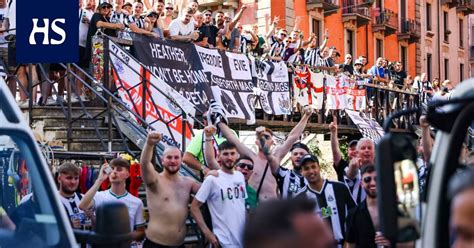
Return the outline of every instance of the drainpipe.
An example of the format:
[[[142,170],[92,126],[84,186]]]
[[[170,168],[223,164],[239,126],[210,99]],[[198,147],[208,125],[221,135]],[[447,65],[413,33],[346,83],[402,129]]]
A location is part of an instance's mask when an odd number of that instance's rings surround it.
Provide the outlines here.
[[[440,1],[439,3],[438,1],[438,24],[437,28],[438,40],[438,77],[440,81],[441,82],[442,82],[441,73],[441,41],[440,24],[440,16],[442,12],[441,5]]]
[[[367,59],[367,64],[369,61],[369,56],[368,54],[369,46],[368,42],[369,44],[368,35],[368,24],[369,26],[368,22],[366,25],[365,34],[366,38],[365,36],[366,40],[366,53],[365,55]]]

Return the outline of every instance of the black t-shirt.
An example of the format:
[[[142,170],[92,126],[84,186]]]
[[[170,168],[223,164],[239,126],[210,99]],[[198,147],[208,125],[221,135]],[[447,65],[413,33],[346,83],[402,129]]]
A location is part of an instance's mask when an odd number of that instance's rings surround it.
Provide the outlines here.
[[[347,218],[346,225],[347,223],[346,241],[354,244],[358,247],[363,248],[376,248],[375,239],[376,232],[369,212],[368,210],[366,201],[365,200],[356,207],[350,210]]]
[[[92,38],[96,33],[98,29],[97,25],[98,21],[109,22],[109,18],[107,18],[103,17],[100,13],[94,13],[90,21],[89,27],[87,35],[86,50],[85,57],[86,61],[89,61],[91,57],[91,50],[92,46],[91,41],[92,43]],[[116,37],[116,30],[112,29],[104,28],[103,31],[106,35]]]
[[[199,36],[197,40],[195,41],[197,42],[204,41],[202,40],[206,37],[209,37],[210,35],[210,27],[206,25],[202,25],[202,26],[198,28],[199,34]],[[209,41],[209,38],[208,39]]]
[[[207,30],[209,31],[208,36],[208,43],[215,47],[216,45],[216,38],[218,34],[219,30],[219,28],[213,25],[209,24],[210,25],[204,25],[206,26],[210,29]]]
[[[351,76],[352,74],[353,76],[353,66],[352,66],[348,64],[342,64],[339,66],[340,70],[341,68],[343,72],[349,72]]]
[[[348,161],[345,160],[341,158],[341,159],[338,164],[334,164],[334,168],[336,172],[338,179],[338,181],[344,183],[344,171],[346,167],[348,167],[349,164]]]
[[[395,84],[399,86],[403,86],[404,84],[404,80],[406,79],[407,75],[408,74],[404,71],[396,72],[397,71],[392,71],[391,74],[391,78],[394,82]]]

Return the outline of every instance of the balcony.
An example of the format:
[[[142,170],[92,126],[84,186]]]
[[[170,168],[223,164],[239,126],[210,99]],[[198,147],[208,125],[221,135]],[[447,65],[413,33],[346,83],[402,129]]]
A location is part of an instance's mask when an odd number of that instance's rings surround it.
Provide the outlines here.
[[[398,34],[398,40],[406,40],[410,43],[416,42],[421,36],[421,27],[420,23],[412,19],[402,19],[401,22],[400,32]]]
[[[372,1],[354,0],[342,0],[342,14],[343,22],[348,22],[354,20],[355,20],[356,23],[358,27],[362,26],[370,22],[371,18],[371,12],[368,6],[367,7],[367,2],[371,2]]]
[[[378,10],[380,9],[374,9],[372,29],[373,32],[376,32],[383,31],[385,36],[388,36],[397,32],[398,28],[398,15],[394,11],[387,9]]]
[[[200,7],[211,7],[216,6],[223,5],[224,1],[225,0],[198,0],[198,3]]]
[[[474,0],[460,0],[462,1],[457,1],[459,2],[457,6],[456,7],[456,11],[459,13],[463,13],[464,15],[468,15],[474,13]]]
[[[474,0],[441,0],[441,4],[445,4],[450,8],[456,7],[456,11],[459,13],[464,13],[462,14],[467,15],[473,13],[474,13]]]
[[[340,7],[338,4],[337,0],[306,0],[307,8],[309,10],[315,8],[323,9],[324,11],[324,15],[327,16],[331,15],[332,14],[337,13],[337,11]]]

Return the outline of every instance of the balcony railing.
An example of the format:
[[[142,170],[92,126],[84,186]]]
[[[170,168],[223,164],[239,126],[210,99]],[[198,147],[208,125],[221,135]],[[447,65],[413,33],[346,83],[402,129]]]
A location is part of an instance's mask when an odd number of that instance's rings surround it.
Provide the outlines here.
[[[399,39],[408,39],[409,43],[416,41],[421,35],[421,27],[420,23],[412,19],[402,19],[401,22],[400,32],[398,35]]]
[[[324,11],[324,15],[327,16],[331,14],[336,13],[337,11],[340,7],[337,0],[306,0],[307,7],[308,9],[317,8],[322,8]]]
[[[342,0],[342,12],[343,20],[344,22],[354,20],[356,21],[357,26],[361,26],[367,24],[371,19],[371,13],[369,7],[367,7],[367,1],[361,0]]]
[[[456,7],[457,12],[461,12],[465,14],[466,15],[474,13],[474,0],[460,0]]]
[[[372,12],[374,12],[373,17],[373,31],[375,32],[380,31],[384,31],[385,35],[389,35],[395,33],[398,29],[398,15],[394,11],[387,9],[376,9]]]

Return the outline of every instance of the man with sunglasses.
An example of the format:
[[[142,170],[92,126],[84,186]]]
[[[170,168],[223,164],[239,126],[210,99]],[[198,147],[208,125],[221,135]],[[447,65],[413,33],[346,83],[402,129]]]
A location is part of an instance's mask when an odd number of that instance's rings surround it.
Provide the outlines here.
[[[173,4],[169,3],[167,3],[165,7],[165,10],[163,18],[162,16],[163,29],[169,30],[168,29],[170,24],[173,20],[173,13],[174,9]]]
[[[254,162],[254,174],[249,178],[249,183],[253,188],[257,190],[258,199],[261,201],[277,198],[277,182],[272,172],[277,170],[283,158],[290,150],[292,146],[301,136],[312,113],[312,109],[309,107],[305,107],[302,118],[299,122],[291,131],[283,144],[272,149],[274,143],[273,138],[273,133],[270,129],[263,127],[256,128],[256,144],[258,148],[258,153],[255,153],[238,139],[226,123],[220,122],[216,124],[226,139],[232,143],[236,144],[238,150],[241,156],[249,156]]]
[[[244,177],[242,173],[234,170],[235,162],[239,154],[235,145],[227,141],[220,144],[218,150],[218,161],[214,155],[214,150],[212,146],[212,135],[215,131],[215,127],[209,126],[205,128],[206,136],[206,160],[215,167],[220,167],[217,177],[212,175],[206,177],[204,181],[191,204],[191,212],[198,225],[206,238],[214,247],[242,247],[242,236],[246,218],[246,212],[245,201],[247,194]],[[208,226],[205,221],[200,207],[207,202],[212,220],[212,231]]]
[[[377,205],[377,196],[376,173],[374,165],[366,165],[361,169],[362,181],[362,186],[366,193],[367,198],[363,201],[355,208],[350,211],[347,220],[346,248],[365,247],[369,248],[382,247],[390,247],[390,242],[377,230],[380,230],[379,213]]]
[[[337,246],[342,248],[345,238],[345,232],[346,218],[349,210],[356,206],[356,205],[347,187],[343,184],[339,182],[326,180],[320,174],[321,169],[318,158],[311,154],[306,154],[301,160],[301,172],[307,181],[309,183],[297,193],[296,198],[300,197],[316,201],[317,202],[315,212],[319,214],[331,227]]]
[[[250,178],[253,173],[254,163],[253,165],[253,160],[250,158],[245,156],[241,156],[236,162],[236,164],[235,169],[243,174],[245,179],[247,193],[247,197],[245,200],[245,205],[247,210],[255,209],[258,205],[258,201],[257,196],[255,189],[251,187],[248,183],[249,178]]]
[[[182,11],[181,17],[172,21],[169,26],[169,33],[172,40],[188,42],[198,39],[199,35],[197,32],[195,32],[193,19],[194,11],[188,7]]]
[[[271,60],[276,61],[281,61],[283,58],[283,54],[284,48],[285,46],[283,41],[287,38],[287,33],[285,29],[281,29],[279,30],[277,35],[274,35],[279,19],[279,17],[275,17],[272,23],[271,28],[267,36],[268,43],[270,47],[268,54]]]

